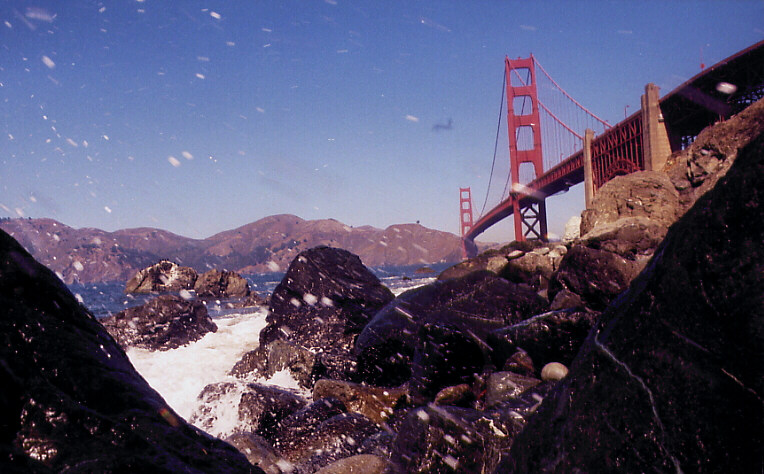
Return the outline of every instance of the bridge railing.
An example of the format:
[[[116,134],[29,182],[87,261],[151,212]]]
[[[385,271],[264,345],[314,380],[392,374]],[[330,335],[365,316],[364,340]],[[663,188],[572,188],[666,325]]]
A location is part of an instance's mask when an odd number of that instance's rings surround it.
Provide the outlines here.
[[[595,190],[599,188],[615,176],[627,174],[645,169],[643,150],[643,122],[641,113],[637,112],[596,138],[592,142],[592,169]]]

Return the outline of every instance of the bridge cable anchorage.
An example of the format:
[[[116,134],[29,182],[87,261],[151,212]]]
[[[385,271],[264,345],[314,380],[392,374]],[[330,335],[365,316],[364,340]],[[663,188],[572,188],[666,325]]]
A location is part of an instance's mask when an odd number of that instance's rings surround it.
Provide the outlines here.
[[[485,209],[488,200],[495,168],[498,144],[501,126],[501,121],[503,113],[505,93],[506,83],[506,78],[505,74],[502,74],[502,93],[500,103],[500,108],[497,126],[493,157],[486,196],[480,214],[481,218],[484,214]]]

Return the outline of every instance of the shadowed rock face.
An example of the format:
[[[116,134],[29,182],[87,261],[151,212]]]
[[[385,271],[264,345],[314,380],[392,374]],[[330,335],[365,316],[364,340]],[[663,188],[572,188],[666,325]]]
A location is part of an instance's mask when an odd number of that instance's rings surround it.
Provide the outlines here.
[[[201,301],[188,301],[176,295],[162,295],[143,305],[129,308],[99,321],[119,343],[124,349],[133,346],[154,351],[159,350],[170,350],[197,340],[209,332],[217,332],[217,327],[208,314],[207,309]]]
[[[764,379],[761,375],[764,347],[764,262],[762,195],[764,191],[764,136],[760,136],[741,151],[726,176],[671,228],[644,272],[632,283],[631,287],[608,308],[587,339],[569,374],[548,398],[515,443],[499,472],[638,472],[761,472],[764,468]]]
[[[188,424],[171,410],[164,401],[133,368],[123,351],[105,330],[75,299],[63,284],[51,271],[39,264],[12,238],[0,230],[0,306],[3,310],[0,320],[0,408],[0,472],[59,472],[67,470],[93,472],[262,472],[250,465],[244,456],[229,445],[211,437]]]
[[[307,362],[306,366],[301,365],[301,383],[309,387],[317,377],[345,378],[352,372],[355,364],[352,348],[355,337],[377,311],[395,297],[364,265],[358,257],[345,250],[327,247],[317,247],[301,253],[291,264],[281,283],[276,287],[271,298],[270,312],[267,318],[268,325],[260,333],[261,353],[254,356],[263,367],[278,365],[292,369],[296,359]],[[279,357],[281,362],[268,359],[278,341],[290,342],[292,349],[282,344]],[[283,353],[286,348],[293,356]]]

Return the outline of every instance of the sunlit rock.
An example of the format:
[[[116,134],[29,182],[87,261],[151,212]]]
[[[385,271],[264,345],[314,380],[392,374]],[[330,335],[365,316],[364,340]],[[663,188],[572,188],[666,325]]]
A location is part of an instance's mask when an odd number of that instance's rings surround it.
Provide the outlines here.
[[[394,472],[389,461],[382,457],[369,454],[361,454],[341,459],[319,470],[316,474],[351,474],[355,473],[374,474],[386,474]]]
[[[377,387],[336,380],[322,379],[317,381],[313,389],[313,396],[314,400],[332,397],[341,401],[349,411],[361,414],[376,423],[381,423],[387,420],[400,401],[408,396],[407,390],[403,388],[389,388]]]
[[[250,294],[249,282],[240,275],[234,272],[213,269],[198,276],[194,285],[194,289],[198,297],[227,298],[243,298]]]
[[[198,276],[196,271],[189,267],[182,267],[175,263],[168,260],[162,260],[156,264],[139,271],[127,282],[125,289],[125,293],[179,292],[184,289],[188,290],[193,289]]]

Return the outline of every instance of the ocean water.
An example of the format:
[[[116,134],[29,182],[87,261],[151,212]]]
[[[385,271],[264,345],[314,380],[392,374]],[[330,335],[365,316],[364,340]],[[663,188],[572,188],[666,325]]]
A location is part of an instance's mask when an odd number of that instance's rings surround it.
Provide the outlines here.
[[[236,388],[216,402],[214,407],[206,407],[208,414],[193,423],[214,436],[224,438],[235,431],[238,418],[237,404],[246,383],[257,382],[275,385],[309,396],[286,371],[275,374],[272,378],[244,380],[227,375],[235,363],[247,352],[258,347],[260,330],[266,326],[267,307],[228,309],[224,301],[208,302],[208,311],[218,327],[216,333],[209,333],[199,340],[173,350],[165,351],[151,351],[135,348],[128,349],[127,354],[135,368],[181,417],[191,421],[201,404],[197,396],[210,383],[231,382]],[[85,306],[99,319],[129,307],[139,305],[154,297],[150,295],[124,295],[124,282],[70,285],[70,289]],[[373,269],[383,284],[396,294],[432,282],[437,274],[419,274],[414,271],[419,267]],[[264,296],[269,295],[281,280],[284,274],[267,274],[247,277],[253,290]],[[446,265],[431,266],[437,272],[441,271]]]

